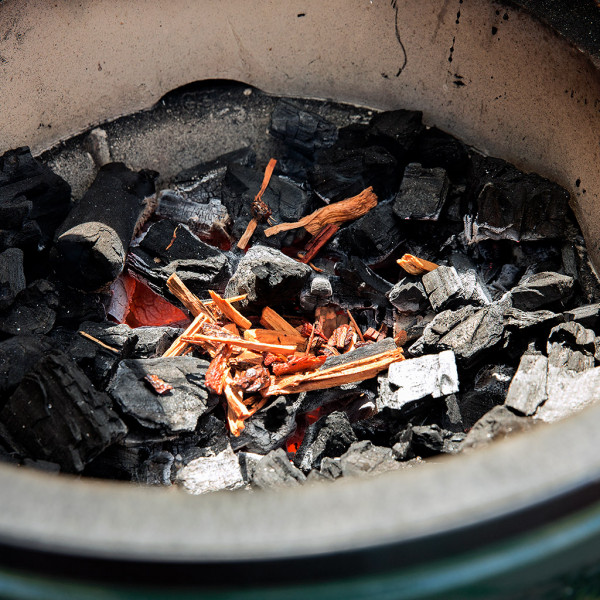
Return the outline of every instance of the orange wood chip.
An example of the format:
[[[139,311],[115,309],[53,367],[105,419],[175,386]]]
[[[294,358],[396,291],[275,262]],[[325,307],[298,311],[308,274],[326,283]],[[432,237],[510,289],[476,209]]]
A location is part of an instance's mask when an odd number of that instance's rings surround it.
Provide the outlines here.
[[[407,273],[414,275],[421,275],[436,269],[440,266],[434,263],[414,256],[410,254],[404,254],[397,262]]]
[[[235,308],[232,305],[228,300],[224,299],[218,294],[212,290],[209,290],[209,294],[217,307],[221,310],[225,317],[237,325],[242,329],[249,329],[253,324],[247,319]]]
[[[271,352],[275,354],[291,355],[295,353],[296,349],[296,345],[282,345],[268,344],[246,340],[239,338],[223,338],[215,336],[195,334],[194,335],[181,337],[183,341],[192,344],[206,342],[223,343],[260,352]]]

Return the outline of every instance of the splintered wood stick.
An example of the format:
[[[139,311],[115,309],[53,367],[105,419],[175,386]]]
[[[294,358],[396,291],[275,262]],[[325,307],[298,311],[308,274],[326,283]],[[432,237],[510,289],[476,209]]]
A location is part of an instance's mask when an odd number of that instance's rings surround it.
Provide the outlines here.
[[[252,415],[243,402],[243,393],[239,390],[235,390],[231,385],[232,379],[228,376],[226,379],[223,391],[229,408],[237,418],[244,419],[242,418],[247,418]]]
[[[324,369],[277,378],[262,394],[269,396],[283,394],[298,393],[306,391],[325,389],[372,378],[395,362],[404,360],[402,349],[399,348],[347,363]]]
[[[238,302],[246,299],[247,298],[247,294],[240,294],[242,295],[232,296],[234,297],[225,298],[226,301],[230,303]],[[214,307],[215,305],[214,301],[212,299],[210,300],[206,300],[202,301],[203,305],[206,307]]]
[[[440,266],[434,263],[414,256],[410,254],[404,254],[401,258],[397,260],[397,264],[401,266],[407,273],[414,275],[421,275],[436,269]]]
[[[86,332],[82,331],[77,332],[87,339],[97,344],[103,348],[117,354],[119,354],[119,350],[111,346],[106,344],[100,340],[94,337]]]
[[[282,331],[271,329],[249,329],[244,332],[243,337],[247,340],[270,344],[303,346],[306,342],[306,338],[297,332],[295,334],[291,334],[286,331]]]
[[[362,332],[351,313],[350,314],[350,310],[346,310],[347,314],[349,318],[361,341],[364,342],[365,340],[364,336]]]
[[[340,224],[350,220],[353,220],[365,214],[377,205],[377,197],[371,186],[356,196],[329,205],[321,208],[296,222],[279,224],[265,230],[265,235],[268,237],[281,232],[303,227],[310,233],[314,235],[328,225],[333,224]]]
[[[245,340],[241,338],[226,338],[215,336],[205,335],[196,333],[192,335],[186,335],[182,336],[182,341],[193,344],[208,342],[232,345],[260,352],[271,352],[275,354],[290,355],[296,353],[296,345],[281,345],[269,344]]]
[[[262,312],[260,320],[260,323],[266,328],[283,331],[293,336],[299,336],[304,338],[289,322],[275,311],[269,307],[265,307]]]
[[[185,353],[189,348],[189,344],[188,344],[182,340],[183,336],[196,334],[208,319],[205,314],[199,314],[192,322],[184,332],[183,334],[176,339],[163,355],[165,357],[179,356]]]
[[[205,314],[210,321],[215,322],[213,315],[206,308],[201,300],[191,292],[177,274],[173,273],[167,280],[167,287],[181,302],[190,312],[193,316],[197,316],[200,314]]]
[[[228,319],[234,323],[242,329],[249,329],[253,324],[246,318],[236,309],[232,305],[228,300],[224,299],[218,294],[212,290],[209,290],[209,294],[217,307],[224,315]]]
[[[227,421],[229,429],[231,433],[234,437],[239,437],[245,426],[244,420],[236,417],[232,410],[228,406],[227,415]]]
[[[252,204],[252,209],[253,217],[249,223],[244,233],[238,242],[237,247],[243,250],[245,249],[259,222],[266,219],[268,220],[271,214],[269,207],[262,201],[262,197],[267,189],[277,162],[273,157],[267,165],[261,187]]]
[[[339,229],[341,225],[334,223],[324,227],[316,234],[312,237],[306,245],[304,251],[298,254],[298,260],[305,264],[310,264],[310,262],[316,255],[319,251]],[[316,269],[314,265],[310,265]]]

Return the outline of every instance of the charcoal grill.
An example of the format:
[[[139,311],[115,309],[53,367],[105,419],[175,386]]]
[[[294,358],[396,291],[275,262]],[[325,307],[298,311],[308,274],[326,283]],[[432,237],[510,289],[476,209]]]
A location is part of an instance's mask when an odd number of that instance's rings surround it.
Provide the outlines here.
[[[528,597],[557,594],[570,578],[592,569],[600,557],[600,459],[596,446],[600,405],[558,424],[509,439],[477,452],[377,478],[257,494],[218,494],[195,498],[178,491],[71,478],[0,465],[0,596],[22,598],[95,598],[100,592],[120,597],[337,598],[464,597],[465,591],[488,598],[528,590]],[[557,181],[572,193],[576,212],[595,264],[600,266],[600,144],[600,58],[588,49],[584,52],[534,14],[511,4],[478,0],[308,1],[277,2],[230,0],[225,3],[154,0],[118,4],[104,0],[77,2],[9,1],[0,4],[0,55],[2,123],[0,151],[28,144],[36,154],[92,126],[155,104],[166,92],[194,81],[229,78],[273,93],[308,98],[328,98],[379,109],[410,108],[424,110],[424,120],[485,151]],[[590,0],[586,15],[595,20],[595,6]]]

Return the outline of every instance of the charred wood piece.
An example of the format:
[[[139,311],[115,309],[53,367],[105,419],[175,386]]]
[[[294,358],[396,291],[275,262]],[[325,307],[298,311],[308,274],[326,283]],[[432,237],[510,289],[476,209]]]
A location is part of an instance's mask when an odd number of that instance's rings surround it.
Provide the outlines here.
[[[512,305],[516,308],[530,311],[549,304],[568,298],[571,294],[574,281],[572,277],[552,272],[542,272],[530,276],[521,281],[516,287],[511,290]]]
[[[412,163],[406,167],[400,189],[394,200],[393,209],[396,216],[401,219],[437,221],[440,215],[448,194],[449,181],[444,169],[438,168],[425,168],[421,165]]]
[[[18,293],[25,289],[26,283],[23,265],[23,259],[24,255],[22,250],[17,248],[9,248],[0,254],[0,311],[5,310],[11,306],[15,299]]]

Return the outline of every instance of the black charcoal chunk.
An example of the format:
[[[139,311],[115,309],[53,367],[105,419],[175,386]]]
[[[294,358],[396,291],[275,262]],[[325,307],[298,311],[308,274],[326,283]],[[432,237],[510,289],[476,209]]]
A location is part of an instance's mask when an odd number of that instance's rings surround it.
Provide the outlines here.
[[[10,335],[37,334],[47,334],[54,326],[57,315],[56,311],[59,306],[59,300],[56,289],[52,283],[46,280],[36,280],[19,293],[12,305],[6,312],[0,314],[0,331]]]
[[[344,412],[333,412],[308,427],[302,442],[294,457],[294,463],[302,470],[306,472],[312,469],[319,469],[322,461],[325,457],[333,458],[341,456],[357,438],[351,426],[347,416]]]
[[[44,336],[24,335],[19,335],[0,342],[0,408],[20,383],[25,375],[52,347],[49,341]]]
[[[595,333],[591,329],[587,329],[577,322],[572,322],[560,324],[552,329],[549,336],[547,346],[548,361],[550,365],[579,372],[595,367],[595,355],[597,348]]]
[[[189,183],[193,182],[197,184],[193,191],[193,198],[197,201],[205,201],[211,198],[220,198],[222,184],[226,174],[229,165],[238,165],[248,167],[253,167],[257,156],[251,147],[243,147],[219,156],[211,161],[203,162],[179,172],[173,179],[174,183]]]
[[[162,356],[175,340],[182,332],[179,328],[164,326],[145,326],[143,327],[136,327],[134,331],[137,337],[137,341],[132,356],[135,358],[150,358]]]
[[[516,287],[511,290],[512,304],[514,308],[531,311],[554,302],[568,298],[571,294],[574,281],[572,277],[552,272],[541,272],[525,278]]]
[[[456,393],[459,388],[459,383],[454,354],[450,351],[445,351],[435,355],[427,355],[390,364],[387,377],[379,376],[380,393],[377,399],[377,410],[381,411],[385,408],[399,410],[409,403],[426,398],[438,398]]]
[[[419,282],[410,281],[408,278],[404,278],[392,287],[392,289],[387,293],[387,297],[391,304],[402,313],[417,313],[423,311],[427,304],[427,296],[423,285]]]
[[[196,427],[199,418],[212,410],[217,403],[217,398],[209,394],[205,384],[204,377],[209,363],[204,360],[188,357],[176,357],[172,358],[132,359],[122,361],[107,390],[125,413],[139,423],[143,428],[155,429],[169,433],[193,431]],[[155,375],[174,388],[160,395],[145,378],[148,375]]]
[[[336,126],[322,117],[312,112],[300,108],[290,101],[282,99],[278,101],[271,116],[270,132],[273,137],[282,141],[299,152],[310,156],[317,150],[333,145],[337,139],[337,130]]]
[[[327,369],[387,352],[397,349],[396,344],[392,338],[384,338],[382,341],[370,344],[367,344],[349,352],[335,356],[328,357],[324,364],[319,367],[319,370]]]
[[[245,484],[250,484],[255,469],[257,465],[263,457],[263,455],[259,454],[242,451],[236,453],[244,481]]]
[[[101,453],[86,465],[82,475],[97,478],[114,479],[124,481],[134,481],[138,478],[141,466],[144,460],[148,457],[149,451],[146,447],[140,446],[127,446],[122,439],[119,443],[114,444]]]
[[[467,220],[465,233],[469,242],[479,242],[487,239],[500,240],[527,241],[557,239],[563,238],[566,228],[566,217],[569,199],[569,193],[558,185],[535,174],[525,174],[503,160],[475,155],[473,159],[473,175],[472,192],[477,204],[475,218]]]
[[[418,137],[412,150],[412,155],[415,161],[427,168],[438,167],[445,169],[452,180],[463,180],[467,174],[470,166],[469,154],[464,144],[452,136],[432,126],[422,131]]]
[[[309,267],[292,259],[275,249],[257,245],[252,247],[243,257],[238,265],[237,269],[227,285],[225,293],[228,297],[247,293],[248,299],[239,303],[243,306],[259,307],[278,305],[295,297],[300,291],[313,271]]]
[[[567,417],[600,400],[600,367],[589,369],[579,373],[559,367],[549,365],[547,381],[547,399],[544,404],[540,406],[535,414],[535,418],[545,422],[554,422]]]
[[[152,225],[138,246],[131,249],[127,259],[128,268],[143,279],[154,292],[171,299],[166,282],[171,275],[176,272],[185,285],[196,295],[203,298],[208,298],[208,289],[222,289],[230,273],[228,261],[224,254],[218,249],[203,242],[184,225],[178,225],[166,219]]]
[[[191,461],[176,473],[175,481],[190,493],[196,495],[223,490],[234,490],[244,487],[245,483],[239,461],[233,450],[229,447],[214,456],[199,457]]]
[[[336,403],[344,403],[348,404],[361,398],[366,402],[374,400],[374,392],[370,387],[368,382],[354,382],[345,384],[331,388],[300,393],[294,405],[297,414],[302,414],[311,412],[321,407]]]
[[[135,231],[143,220],[148,210],[147,198],[154,194],[154,183],[157,173],[146,170],[138,172],[131,171],[122,163],[109,163],[101,168],[90,188],[69,214],[57,232],[57,237],[52,253],[54,268],[61,279],[74,288],[89,291],[97,290],[113,282],[124,269],[126,255]]]
[[[17,248],[9,248],[0,254],[0,311],[9,308],[14,301],[18,293],[25,289],[26,285],[25,276],[23,266],[23,259],[24,255],[22,250]]]
[[[505,403],[506,406],[520,413],[528,416],[534,414],[539,406],[543,404],[547,398],[547,386],[548,358],[542,355],[534,354],[524,354],[508,390]]]
[[[450,260],[451,264],[455,269],[461,281],[462,291],[462,295],[468,303],[480,306],[489,305],[492,301],[491,296],[475,265],[465,254],[456,252],[451,255]]]
[[[378,146],[344,148],[336,145],[330,148],[322,150],[317,154],[317,161],[309,173],[309,182],[317,196],[327,204],[336,202],[357,195],[368,187],[372,186],[376,195],[384,201],[394,190],[397,179],[397,161],[385,148]]]
[[[174,456],[169,452],[165,450],[161,450],[152,453],[140,466],[135,481],[146,485],[163,486],[171,486],[171,477],[174,460]]]
[[[232,438],[231,443],[234,450],[242,448],[248,452],[264,454],[283,446],[288,437],[296,430],[296,412],[293,405],[293,398],[290,402],[286,397],[280,396],[268,406],[255,413],[252,418],[245,421],[245,428],[237,438]]]
[[[412,450],[412,445],[413,431],[411,427],[407,427],[397,435],[394,441],[395,442],[392,448],[393,457],[399,461],[405,461],[414,457],[414,453]]]
[[[498,439],[502,439],[515,432],[525,431],[531,428],[533,424],[532,418],[519,416],[514,413],[505,406],[495,406],[478,420],[471,429],[460,447],[464,450],[475,448],[486,445],[493,440]]]
[[[371,441],[367,440],[355,442],[351,445],[347,452],[340,457],[340,464],[343,476],[348,477],[358,476],[368,474],[374,475],[396,470],[402,467],[401,463],[395,460],[392,449],[374,445]]]
[[[279,448],[270,452],[255,466],[251,481],[252,486],[262,489],[269,489],[281,487],[295,487],[300,485],[306,481],[306,477],[301,470],[294,466],[283,449]]]
[[[392,111],[387,111],[376,114],[371,120],[367,131],[369,141],[380,144],[388,149],[399,161],[404,162],[424,127],[422,123],[422,112],[400,109]]]
[[[356,220],[339,232],[337,236],[341,248],[347,248],[350,254],[366,258],[369,264],[391,255],[405,240],[406,236],[393,211],[391,203],[387,202],[381,202],[365,215]]]
[[[59,464],[62,470],[70,472],[80,472],[88,462],[126,434],[127,428],[112,407],[112,402],[109,396],[94,389],[90,381],[68,356],[58,351],[51,351],[34,366],[23,379],[0,413],[0,435],[9,446],[22,455]]]
[[[392,284],[369,268],[362,259],[357,256],[351,256],[350,258],[344,257],[335,265],[335,272],[339,277],[336,281],[332,280],[334,292],[333,300],[341,306],[347,306],[358,298],[370,300],[372,304],[383,306],[387,305],[386,294],[392,289]]]
[[[600,322],[600,303],[590,304],[574,308],[563,313],[566,322],[574,321],[579,323],[585,327],[595,331],[599,328]]]
[[[71,189],[67,182],[33,158],[27,146],[5,152],[0,158],[0,217],[3,233],[14,235],[0,235],[0,251],[7,249],[10,245],[14,245],[33,255],[51,242],[56,229],[65,217],[70,207]]]
[[[441,168],[424,168],[421,164],[411,163],[406,167],[399,191],[394,200],[393,209],[397,217],[401,219],[437,221],[440,215],[448,194],[449,182],[445,170]]]
[[[412,426],[412,450],[417,456],[426,457],[441,453],[444,448],[444,440],[443,433],[438,425],[434,425]]]

